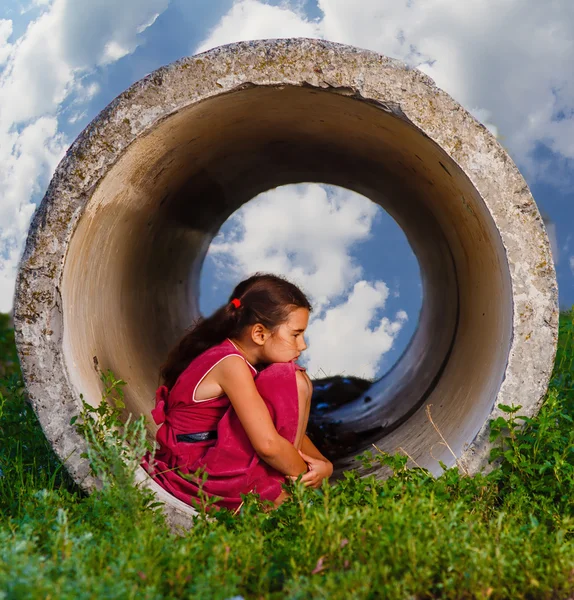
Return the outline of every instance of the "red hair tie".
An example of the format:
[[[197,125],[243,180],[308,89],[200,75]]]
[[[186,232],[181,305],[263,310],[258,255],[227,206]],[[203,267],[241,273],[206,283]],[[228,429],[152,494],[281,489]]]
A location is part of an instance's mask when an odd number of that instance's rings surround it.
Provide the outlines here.
[[[239,308],[241,305],[241,301],[237,298],[233,298],[231,301],[235,308]]]

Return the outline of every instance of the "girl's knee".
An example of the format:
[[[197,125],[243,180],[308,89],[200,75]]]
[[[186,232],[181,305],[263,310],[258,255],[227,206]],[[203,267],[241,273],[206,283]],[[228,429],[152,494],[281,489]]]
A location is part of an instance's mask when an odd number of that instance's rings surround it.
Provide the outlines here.
[[[296,373],[296,378],[298,394],[299,399],[307,402],[310,400],[313,390],[311,381],[305,371],[298,370]]]
[[[294,444],[297,449],[300,449],[304,435],[305,435],[308,421],[311,403],[312,389],[312,385],[310,379],[304,371],[296,371],[296,379],[298,395],[298,419],[297,432]]]

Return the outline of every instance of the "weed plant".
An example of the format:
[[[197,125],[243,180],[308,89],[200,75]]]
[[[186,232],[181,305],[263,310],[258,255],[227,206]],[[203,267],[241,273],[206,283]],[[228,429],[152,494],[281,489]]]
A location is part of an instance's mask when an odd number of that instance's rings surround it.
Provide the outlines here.
[[[88,459],[103,485],[89,497],[71,482],[45,439],[26,398],[7,320],[0,321],[0,350],[6,358],[0,386],[0,598],[144,598],[199,598],[203,599],[252,598],[388,598],[567,599],[574,595],[574,427],[574,312],[561,314],[559,344],[555,369],[545,403],[536,418],[520,417],[520,407],[502,407],[507,416],[491,423],[496,468],[488,474],[469,477],[456,468],[446,469],[439,479],[420,468],[407,469],[407,457],[376,452],[363,454],[365,464],[381,463],[391,468],[395,475],[384,481],[349,470],[341,479],[318,490],[306,490],[299,484],[291,485],[292,498],[274,512],[263,512],[256,496],[247,496],[237,516],[223,509],[210,518],[200,518],[186,535],[172,535],[149,493],[133,485],[133,468],[145,446],[142,419],[121,423],[122,382],[108,372],[102,379],[108,404],[98,410],[86,406],[78,425],[89,442]]]

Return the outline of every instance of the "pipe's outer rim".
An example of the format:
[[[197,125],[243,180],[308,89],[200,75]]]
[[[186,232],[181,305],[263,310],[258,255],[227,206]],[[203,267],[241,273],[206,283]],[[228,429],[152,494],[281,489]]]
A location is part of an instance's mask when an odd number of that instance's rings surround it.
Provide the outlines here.
[[[154,127],[159,121],[190,105],[245,86],[307,85],[352,94],[410,121],[435,142],[458,164],[476,187],[501,234],[510,267],[514,305],[512,341],[505,376],[489,418],[505,414],[496,407],[503,397],[506,404],[522,404],[521,415],[534,416],[542,403],[552,371],[558,332],[558,297],[554,265],[544,225],[524,178],[492,134],[422,72],[370,51],[316,39],[299,38],[242,42],[220,47],[158,69],[117,97],[79,135],[57,168],[49,187],[33,218],[17,276],[14,307],[15,332],[21,366],[29,396],[45,432],[74,478],[87,488],[93,487],[86,461],[79,457],[85,444],[68,423],[81,410],[68,379],[62,353],[63,325],[60,286],[68,243],[93,191],[110,167],[137,137]],[[490,448],[488,421],[460,458],[471,473],[487,467]]]

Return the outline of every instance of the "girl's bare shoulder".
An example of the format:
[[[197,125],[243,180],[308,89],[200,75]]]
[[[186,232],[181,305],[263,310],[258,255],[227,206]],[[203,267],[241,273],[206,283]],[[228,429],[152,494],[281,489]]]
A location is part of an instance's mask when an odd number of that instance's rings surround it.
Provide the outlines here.
[[[239,354],[230,354],[225,357],[214,367],[213,372],[215,376],[225,377],[232,376],[247,376],[251,379],[253,379],[253,375],[252,373],[254,368]]]
[[[301,368],[301,369],[296,370],[296,377],[297,385],[299,393],[307,393],[312,391],[312,383],[305,369]]]

